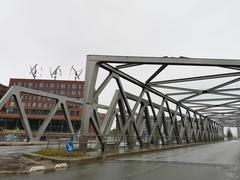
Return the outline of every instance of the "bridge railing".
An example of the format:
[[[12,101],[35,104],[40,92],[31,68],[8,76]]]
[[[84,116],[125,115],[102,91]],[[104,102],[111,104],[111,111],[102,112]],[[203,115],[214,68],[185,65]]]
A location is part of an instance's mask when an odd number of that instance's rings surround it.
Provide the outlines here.
[[[102,145],[100,143],[97,139],[99,139],[99,137],[93,135],[91,136],[87,136],[86,138],[88,139],[87,144],[87,151],[95,151],[114,152],[112,151],[118,152],[122,152],[130,150],[149,149],[157,149],[162,148],[167,146],[180,145],[176,140],[174,141],[169,141],[169,143],[168,143],[163,144],[160,139],[156,140],[152,139],[153,140],[149,142],[148,140],[151,136],[146,136],[142,137],[143,142],[140,144],[137,136],[125,136],[121,137],[117,135],[115,136],[106,136],[106,139],[102,142],[104,145],[104,149],[102,149]],[[216,139],[214,140],[209,138],[205,141],[198,140],[197,142],[194,138],[193,138],[188,141],[185,140],[181,142],[181,145],[188,144],[210,142],[219,141]],[[85,142],[81,141],[77,141],[77,139],[76,138],[75,145],[75,149],[81,149],[81,146],[86,146]],[[118,142],[118,138],[122,139],[121,143],[119,145]],[[167,142],[168,137],[165,137],[166,141]]]

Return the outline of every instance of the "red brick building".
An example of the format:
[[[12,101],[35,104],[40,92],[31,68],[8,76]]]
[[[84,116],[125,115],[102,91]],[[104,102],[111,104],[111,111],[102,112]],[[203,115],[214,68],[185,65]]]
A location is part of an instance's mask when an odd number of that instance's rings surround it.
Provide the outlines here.
[[[10,79],[9,86],[10,87],[14,85],[19,86],[40,90],[46,92],[60,95],[78,99],[81,103],[83,100],[83,91],[84,81],[51,80],[39,79],[35,80],[33,79]],[[44,119],[45,119],[56,102],[52,99],[44,97],[21,93],[21,97],[29,122],[30,126],[33,131],[38,129],[41,125]],[[5,108],[1,111],[0,116],[0,127],[4,129],[13,129],[22,128],[20,117],[14,98],[10,98],[12,99],[6,104]],[[67,123],[64,119],[63,110],[59,109],[50,123],[47,128],[47,132],[63,133],[68,132]],[[81,124],[82,110],[82,106],[78,104],[69,103],[68,106],[70,117],[75,131],[79,129]]]
[[[0,84],[0,100],[2,98],[7,91],[8,89],[8,87],[4,85]]]

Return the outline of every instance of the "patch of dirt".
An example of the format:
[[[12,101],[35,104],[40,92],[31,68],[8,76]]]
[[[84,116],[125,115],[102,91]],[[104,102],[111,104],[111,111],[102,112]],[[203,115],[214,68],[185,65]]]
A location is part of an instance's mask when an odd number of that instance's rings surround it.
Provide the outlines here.
[[[29,161],[28,161],[25,159],[20,155],[13,155],[9,156],[0,156],[0,160],[1,164],[0,168],[0,172],[19,171],[24,171],[28,170],[31,166],[35,165],[35,164]]]

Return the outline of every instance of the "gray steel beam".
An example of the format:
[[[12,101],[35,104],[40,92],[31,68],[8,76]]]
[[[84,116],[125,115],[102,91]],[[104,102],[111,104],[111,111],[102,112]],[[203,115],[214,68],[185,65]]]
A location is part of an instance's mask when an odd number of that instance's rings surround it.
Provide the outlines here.
[[[15,98],[19,109],[20,111],[20,113],[22,124],[27,135],[28,136],[30,141],[34,140],[33,139],[33,135],[30,127],[29,122],[27,118],[26,111],[25,113],[24,107],[22,101],[20,97],[20,93],[18,93],[14,95]]]
[[[68,127],[72,135],[74,135],[75,134],[73,126],[71,122],[71,120],[68,108],[66,104],[66,102],[62,102],[61,105],[61,107],[64,113],[65,118],[68,124]]]
[[[234,83],[240,81],[240,78],[236,78],[236,79],[231,80],[216,86],[208,89],[206,90],[201,91],[195,94],[188,97],[184,98],[178,101],[182,102],[192,98],[200,95],[209,93],[215,90],[226,86]]]
[[[219,107],[226,105],[227,105],[240,102],[240,100],[236,100],[234,101],[228,102],[220,104],[215,105],[211,105],[205,108],[198,109],[195,111],[198,111],[210,108]]]
[[[199,90],[189,88],[185,88],[184,86],[184,88],[182,87],[170,86],[157,84],[155,85],[151,85],[151,87],[154,87],[166,89],[179,90],[183,91],[198,92]]]
[[[211,91],[213,92],[209,92],[208,94],[212,94],[226,96],[236,97],[240,98],[240,95],[228,93],[223,93],[215,91]],[[165,95],[170,96],[177,96],[184,95],[195,94],[195,92],[180,92],[176,93],[168,93]],[[200,92],[205,90],[199,90]],[[222,98],[221,96],[220,98]]]
[[[113,72],[117,74],[121,77],[141,87],[146,89],[155,94],[166,99],[166,100],[170,100],[168,101],[175,103],[173,104],[177,104],[184,108],[189,110],[193,112],[195,112],[195,111],[191,109],[179,102],[171,98],[156,90],[147,85],[136,79],[122,72],[111,66],[107,64],[101,64],[100,66],[104,69],[106,69],[108,71]]]
[[[229,77],[240,76],[240,72],[236,72],[234,73],[217,74],[204,76],[201,76],[186,78],[175,79],[162,81],[157,81],[149,83],[150,85],[159,84],[167,84],[174,83],[187,82],[191,81],[204,80],[212,79],[223,78]]]
[[[93,96],[93,100],[96,101],[97,101],[98,96],[100,95],[103,90],[107,85],[113,77],[113,75],[111,72],[108,76],[103,82],[100,86],[96,91]]]
[[[141,65],[141,63],[131,64],[132,63],[127,63],[125,64],[116,66],[117,69],[120,69],[132,67]]]
[[[151,109],[153,114],[154,120],[154,122],[156,126],[155,128],[157,128],[161,139],[163,145],[165,144],[161,130],[159,126],[160,126],[160,122],[154,109],[153,103],[152,102],[151,97],[148,91],[147,93],[148,101],[149,101]],[[160,108],[162,108],[162,110],[160,111],[163,111],[163,104],[164,104],[163,102]],[[162,112],[160,112],[160,116],[162,113]],[[152,132],[155,130],[153,128]],[[149,136],[151,137],[152,134]]]
[[[164,70],[167,66],[165,63],[164,65],[163,65],[156,71],[155,72],[145,83],[147,84],[151,82],[149,81],[152,81],[158,74]]]
[[[240,99],[236,97],[234,98],[215,98],[209,99],[211,98],[207,99],[197,99],[184,101],[184,103],[189,103],[200,102],[215,101],[228,101],[232,100],[236,100]]]
[[[60,107],[60,102],[57,102],[54,107],[50,112],[48,116],[43,122],[36,134],[35,139],[35,140],[39,141],[40,137],[42,136],[50,122],[57,111]]]
[[[100,131],[101,131],[101,134],[105,140],[106,135],[108,134],[110,129],[113,122],[114,117],[115,113],[116,106],[119,100],[120,96],[120,92],[118,91],[117,90],[114,94],[114,95],[110,104],[108,112],[107,112],[102,124]]]
[[[189,58],[169,57],[152,57],[132,56],[119,56],[99,55],[88,55],[87,58],[88,61],[95,61],[107,63],[130,63],[134,64],[138,63],[151,64],[161,64],[180,65],[186,65],[211,66],[215,66],[232,67],[232,66],[236,67],[240,67],[240,61],[236,59],[217,59],[197,58]]]

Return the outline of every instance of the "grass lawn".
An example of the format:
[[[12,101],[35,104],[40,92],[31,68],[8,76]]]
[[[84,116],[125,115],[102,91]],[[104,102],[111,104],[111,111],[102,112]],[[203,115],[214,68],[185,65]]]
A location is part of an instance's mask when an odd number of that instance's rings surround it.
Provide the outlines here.
[[[34,152],[33,153],[40,155],[48,156],[57,157],[82,157],[87,155],[82,153],[77,150],[75,150],[71,153],[66,152],[64,149],[57,149],[47,148],[49,149],[45,149]]]

